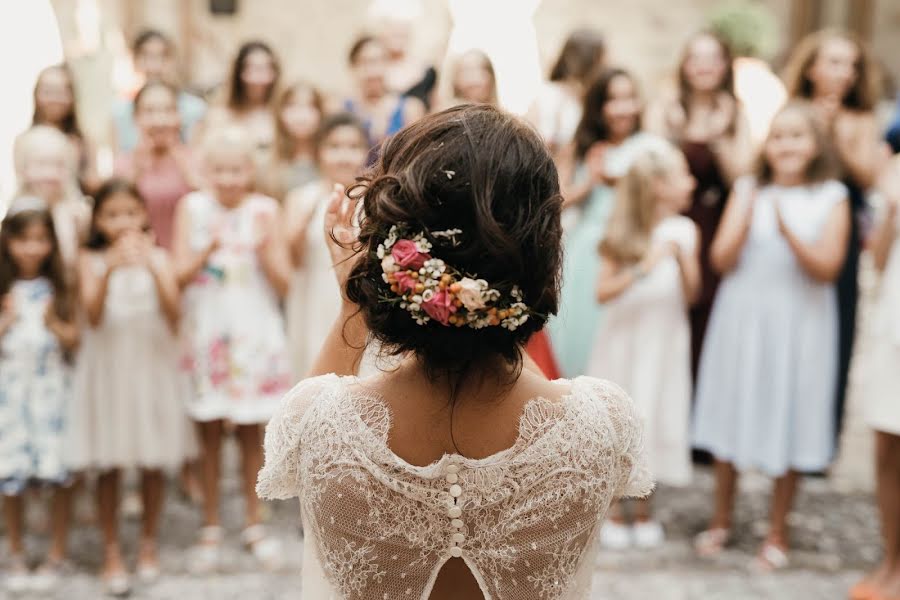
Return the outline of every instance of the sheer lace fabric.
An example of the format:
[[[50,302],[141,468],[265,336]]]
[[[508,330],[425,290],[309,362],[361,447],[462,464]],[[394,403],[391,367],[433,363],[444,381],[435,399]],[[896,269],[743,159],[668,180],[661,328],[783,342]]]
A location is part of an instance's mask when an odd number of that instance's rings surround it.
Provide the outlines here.
[[[427,598],[440,569],[452,557],[464,559],[487,599],[521,600],[589,597],[597,530],[614,498],[647,495],[653,485],[642,456],[640,420],[626,394],[614,384],[590,378],[574,379],[569,394],[555,402],[539,398],[529,401],[522,413],[517,441],[512,447],[482,460],[447,454],[427,467],[409,465],[387,446],[392,416],[382,399],[358,392],[357,379],[326,376],[303,381],[287,396],[266,430],[266,461],[257,488],[261,497],[285,499],[299,496],[308,544],[313,542],[319,564],[336,596],[350,599]]]

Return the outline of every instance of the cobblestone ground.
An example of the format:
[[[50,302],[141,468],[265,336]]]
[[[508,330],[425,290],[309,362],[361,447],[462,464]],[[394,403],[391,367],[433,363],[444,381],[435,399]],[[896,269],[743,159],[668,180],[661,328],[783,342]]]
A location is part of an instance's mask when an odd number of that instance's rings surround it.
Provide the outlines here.
[[[709,473],[702,469],[697,472],[697,485],[689,490],[662,489],[657,496],[658,513],[668,529],[669,541],[660,549],[650,552],[602,553],[596,571],[595,598],[609,600],[775,599],[830,600],[846,598],[846,591],[865,567],[877,559],[877,523],[870,498],[867,494],[835,492],[827,481],[818,478],[806,482],[792,523],[796,549],[792,556],[792,568],[776,574],[761,575],[752,570],[751,562],[765,528],[768,483],[753,476],[743,482],[734,547],[714,561],[699,561],[690,550],[690,539],[704,524],[712,481]],[[169,498],[163,526],[162,557],[165,576],[152,586],[137,586],[131,598],[151,600],[277,600],[299,598],[301,547],[295,507],[291,502],[271,506],[270,527],[283,542],[288,564],[281,573],[261,573],[237,541],[241,504],[236,481],[226,483],[224,519],[230,530],[223,573],[214,577],[196,577],[186,572],[186,555],[199,526],[199,511],[173,493]],[[104,597],[96,576],[100,552],[99,535],[91,526],[79,525],[72,535],[72,572],[54,595],[25,595],[21,598],[53,598],[61,600],[92,600]],[[127,518],[123,531],[128,554],[133,557],[136,522]],[[31,550],[38,555],[42,546],[32,539]]]

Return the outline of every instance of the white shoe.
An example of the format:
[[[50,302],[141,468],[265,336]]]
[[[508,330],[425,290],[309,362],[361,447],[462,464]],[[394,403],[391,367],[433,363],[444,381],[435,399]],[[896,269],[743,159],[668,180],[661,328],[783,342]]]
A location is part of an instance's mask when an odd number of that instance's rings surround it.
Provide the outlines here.
[[[600,542],[603,547],[612,550],[623,550],[629,548],[632,544],[632,528],[625,524],[612,521],[607,521],[603,523],[600,532]]]
[[[23,593],[30,590],[31,584],[31,575],[26,564],[24,559],[19,555],[15,555],[11,561],[11,566],[4,576],[4,586],[9,593],[16,594]]]
[[[656,520],[635,523],[632,530],[635,545],[640,548],[648,549],[661,546],[665,540],[665,534],[662,525]]]

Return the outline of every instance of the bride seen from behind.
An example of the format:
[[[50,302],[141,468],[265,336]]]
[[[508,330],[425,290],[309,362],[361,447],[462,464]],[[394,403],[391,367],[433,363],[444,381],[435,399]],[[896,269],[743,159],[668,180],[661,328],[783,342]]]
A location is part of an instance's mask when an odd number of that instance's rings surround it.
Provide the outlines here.
[[[599,529],[611,502],[618,497],[647,495],[653,486],[642,457],[640,420],[626,394],[612,383],[587,377],[549,382],[526,360],[523,347],[557,309],[561,259],[560,192],[555,166],[541,138],[523,121],[488,105],[463,105],[426,117],[403,130],[385,143],[380,159],[356,187],[333,194],[325,226],[343,297],[341,312],[308,379],[288,394],[266,431],[266,463],[259,476],[258,493],[266,498],[299,498],[305,534],[302,598],[538,599],[589,598]],[[368,340],[397,357],[397,368],[363,379],[353,375]]]

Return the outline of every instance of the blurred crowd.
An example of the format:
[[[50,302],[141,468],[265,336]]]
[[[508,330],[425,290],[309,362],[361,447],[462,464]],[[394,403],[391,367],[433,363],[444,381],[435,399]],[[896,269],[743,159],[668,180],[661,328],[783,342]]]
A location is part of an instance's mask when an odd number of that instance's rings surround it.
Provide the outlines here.
[[[146,29],[132,43],[134,66],[144,84],[113,106],[114,178],[98,176],[96,144],[79,129],[74,77],[64,63],[41,71],[34,89],[34,124],[15,141],[17,189],[0,229],[0,479],[10,560],[5,583],[11,590],[54,586],[66,560],[72,497],[95,493],[104,543],[102,578],[111,594],[125,593],[132,586],[118,534],[123,470],[138,470],[142,522],[135,575],[145,582],[159,577],[157,542],[167,476],[174,475],[201,506],[204,524],[188,557],[192,571],[215,572],[224,535],[219,515],[222,443],[227,435],[237,438],[245,511],[242,541],[264,569],[281,564],[281,545],[265,528],[254,485],[262,460],[262,429],[285,392],[308,371],[339,310],[340,298],[323,232],[328,198],[337,183],[350,189],[394,133],[426,114],[462,103],[498,103],[492,61],[479,49],[463,53],[444,74],[409,53],[392,35],[362,34],[346,52],[354,90],[345,97],[327,97],[313,81],[282,81],[280,57],[263,41],[248,41],[235,54],[227,83],[214,98],[201,98],[178,85],[174,42],[165,33]],[[820,31],[801,41],[792,51],[780,80],[763,61],[732,55],[727,41],[711,30],[688,37],[673,68],[674,87],[644,98],[634,74],[609,62],[601,33],[579,29],[568,37],[526,118],[540,131],[557,162],[562,187],[566,253],[560,314],[528,346],[535,363],[551,378],[590,375],[612,379],[630,392],[645,418],[645,441],[657,481],[674,487],[691,485],[692,449],[704,450],[717,475],[710,524],[694,541],[700,555],[715,555],[729,542],[738,473],[757,469],[774,479],[770,531],[756,559],[767,570],[785,567],[791,551],[787,521],[801,474],[825,472],[833,460],[841,427],[856,329],[861,253],[868,252],[884,275],[872,322],[872,363],[862,378],[867,417],[877,441],[878,506],[884,523],[884,563],[858,586],[859,598],[900,598],[900,383],[894,360],[900,358],[900,259],[894,249],[900,193],[900,121],[887,128],[878,117],[881,76],[864,43],[841,31]],[[665,538],[647,500],[615,507],[600,537],[608,548],[654,547]],[[35,571],[25,553],[24,512],[37,484],[49,488],[52,544]]]

